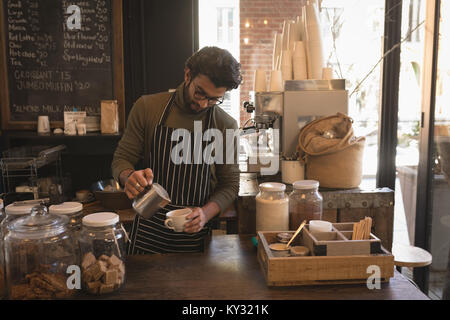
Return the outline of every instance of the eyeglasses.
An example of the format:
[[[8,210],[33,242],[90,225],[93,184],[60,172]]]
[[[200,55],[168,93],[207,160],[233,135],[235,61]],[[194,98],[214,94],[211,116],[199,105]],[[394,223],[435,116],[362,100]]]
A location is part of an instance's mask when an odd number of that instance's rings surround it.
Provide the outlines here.
[[[208,102],[208,105],[219,105],[223,103],[224,101],[224,97],[210,97],[206,95],[201,91],[204,91],[200,88],[198,88],[194,82],[192,82],[194,86],[195,91],[194,92],[194,98],[198,100],[205,100],[205,98]]]

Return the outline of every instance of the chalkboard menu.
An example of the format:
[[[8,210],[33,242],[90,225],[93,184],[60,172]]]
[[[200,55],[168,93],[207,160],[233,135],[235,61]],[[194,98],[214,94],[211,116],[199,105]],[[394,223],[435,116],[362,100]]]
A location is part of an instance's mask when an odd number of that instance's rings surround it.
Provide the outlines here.
[[[2,42],[0,68],[4,82],[1,88],[2,118],[3,129],[35,129],[38,115],[48,115],[53,126],[62,124],[64,111],[86,111],[87,115],[100,115],[100,100],[117,100],[122,111],[121,128],[124,122],[123,115],[124,103],[123,74],[121,0],[99,0],[95,1],[79,0],[1,0],[1,32]]]

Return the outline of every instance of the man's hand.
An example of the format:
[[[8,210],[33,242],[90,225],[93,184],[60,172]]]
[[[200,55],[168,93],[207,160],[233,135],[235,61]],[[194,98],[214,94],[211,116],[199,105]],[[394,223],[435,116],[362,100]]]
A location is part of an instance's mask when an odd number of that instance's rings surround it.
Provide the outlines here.
[[[148,169],[135,171],[130,174],[131,171],[128,172],[129,176],[124,178],[121,177],[123,182],[125,180],[124,186],[124,190],[129,199],[133,199],[142,192],[143,192],[145,187],[152,185],[153,179],[153,173],[151,169],[147,168]]]
[[[204,226],[208,221],[208,219],[204,212],[202,208],[198,207],[194,207],[196,208],[191,208],[192,212],[188,215],[186,217],[187,220],[192,219],[192,220],[187,222],[184,227],[184,232],[189,233],[196,233],[202,230]]]

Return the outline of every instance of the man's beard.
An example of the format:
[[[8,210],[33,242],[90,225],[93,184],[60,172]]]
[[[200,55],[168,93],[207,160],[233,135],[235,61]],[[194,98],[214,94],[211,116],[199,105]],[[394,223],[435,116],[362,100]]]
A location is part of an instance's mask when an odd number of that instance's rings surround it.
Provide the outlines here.
[[[209,106],[205,108],[201,108],[200,105],[192,100],[191,99],[188,94],[189,86],[190,85],[185,83],[184,97],[186,102],[189,106],[189,108],[192,112],[193,113],[197,114],[209,108]]]
[[[191,102],[189,105],[192,112],[195,113],[199,113],[206,109],[203,109],[201,108],[200,105],[194,102]]]

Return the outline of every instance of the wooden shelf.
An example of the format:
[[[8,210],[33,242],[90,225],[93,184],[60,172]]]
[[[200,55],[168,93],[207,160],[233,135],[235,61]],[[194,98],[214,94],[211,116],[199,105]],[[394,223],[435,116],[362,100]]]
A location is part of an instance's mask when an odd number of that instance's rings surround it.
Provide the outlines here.
[[[3,131],[2,134],[4,148],[7,149],[19,146],[28,145],[32,144],[53,145],[63,144],[67,146],[67,150],[64,154],[77,155],[113,155],[118,143],[122,136],[122,133],[116,134],[102,134],[99,132],[91,133],[81,136],[78,135],[72,136],[61,134],[55,134],[51,133],[46,135],[40,134],[34,131]]]

